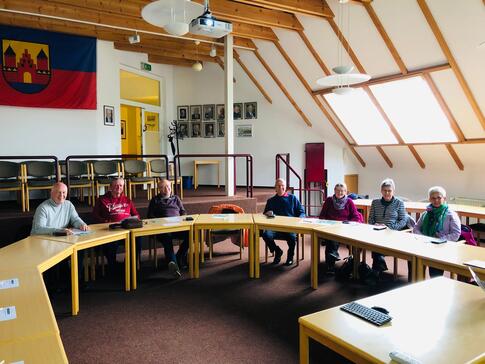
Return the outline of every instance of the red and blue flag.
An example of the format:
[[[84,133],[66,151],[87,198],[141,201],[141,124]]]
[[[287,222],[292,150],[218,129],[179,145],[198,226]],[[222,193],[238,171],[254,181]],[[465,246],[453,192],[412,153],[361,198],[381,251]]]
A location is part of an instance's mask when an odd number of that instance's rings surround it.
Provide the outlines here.
[[[1,66],[2,74],[0,78],[0,104],[12,106],[75,109],[96,109],[96,38],[78,36],[32,29],[6,26],[0,25]]]

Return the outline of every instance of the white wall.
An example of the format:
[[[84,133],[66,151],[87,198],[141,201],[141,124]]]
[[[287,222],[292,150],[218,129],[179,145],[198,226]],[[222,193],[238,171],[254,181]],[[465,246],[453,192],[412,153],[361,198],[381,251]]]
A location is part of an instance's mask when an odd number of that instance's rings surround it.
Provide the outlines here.
[[[258,110],[258,120],[235,120],[235,125],[253,124],[253,138],[235,138],[235,153],[248,153],[254,156],[254,186],[273,186],[275,176],[275,154],[280,153],[291,153],[291,165],[303,176],[305,143],[314,142],[325,142],[325,164],[332,184],[343,179],[345,169],[343,161],[344,156],[342,143],[328,124],[319,110],[315,111],[312,99],[302,92],[303,100],[296,100],[315,125],[309,128],[274,82],[250,52],[239,52],[245,63],[265,89],[272,99],[272,105],[267,101],[235,61],[234,102],[257,102]],[[178,105],[223,104],[224,96],[223,83],[224,71],[216,64],[205,63],[203,71],[196,72],[189,68],[174,67],[174,113]],[[180,152],[184,154],[195,153],[224,153],[224,138],[190,138],[180,141]],[[215,166],[200,168],[200,184],[216,184]],[[245,184],[245,162],[242,158],[238,163],[238,184]],[[182,160],[182,175],[193,175],[193,165],[191,160]],[[282,83],[288,72],[287,67],[283,64],[275,64],[275,72],[282,71]],[[297,186],[297,179],[291,176],[292,186]],[[269,54],[267,62],[273,62],[274,58]],[[221,184],[224,175],[221,170]],[[291,94],[295,91],[290,89]]]

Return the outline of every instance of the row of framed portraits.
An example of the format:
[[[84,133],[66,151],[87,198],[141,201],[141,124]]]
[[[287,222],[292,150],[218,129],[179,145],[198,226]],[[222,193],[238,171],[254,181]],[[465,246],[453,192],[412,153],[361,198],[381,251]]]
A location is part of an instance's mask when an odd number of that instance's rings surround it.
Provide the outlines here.
[[[192,121],[192,122],[217,120],[219,122],[225,120],[225,104],[208,104],[206,105],[186,105],[177,107],[177,117],[178,121]],[[252,119],[257,119],[257,102],[248,102],[244,103],[233,103],[233,120]]]
[[[203,137],[207,138],[224,137],[225,135],[225,121],[217,121],[217,131],[216,128],[216,122],[178,122],[179,139],[190,138],[196,138]],[[238,137],[252,137],[253,135],[252,125],[235,125],[235,135]]]

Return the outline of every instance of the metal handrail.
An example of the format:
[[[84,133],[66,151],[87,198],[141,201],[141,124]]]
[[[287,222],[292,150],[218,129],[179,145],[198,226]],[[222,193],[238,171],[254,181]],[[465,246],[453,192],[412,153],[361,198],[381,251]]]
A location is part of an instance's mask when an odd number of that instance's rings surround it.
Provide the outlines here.
[[[177,168],[180,158],[196,158],[201,157],[205,158],[209,157],[229,157],[233,158],[234,170],[234,193],[237,194],[237,175],[236,162],[237,158],[246,158],[246,197],[253,197],[253,156],[250,154],[178,154],[174,156],[175,181],[178,177],[178,168]],[[175,190],[175,194],[178,194],[177,184],[174,185]]]
[[[275,158],[276,173],[274,174],[278,177],[275,178],[279,178],[280,174],[280,163],[278,163],[278,156],[281,158],[285,157],[285,159],[283,159],[287,162],[286,169],[286,182],[289,187],[290,183],[290,171],[288,167],[288,166],[290,163],[290,153],[278,153]]]
[[[0,156],[0,160],[13,160],[11,159],[29,161],[33,159],[37,160],[38,159],[50,159],[54,160],[55,165],[55,169],[56,181],[60,181],[59,170],[59,162],[57,157],[55,156],[36,156],[29,155],[25,156]]]
[[[303,203],[302,198],[302,190],[303,192],[302,183],[302,179],[300,176],[282,156],[284,154],[276,154],[275,160],[276,166],[276,179],[280,178],[279,160],[280,161],[282,161],[285,165],[287,169],[287,181],[289,177],[289,173],[288,170],[292,172],[298,178],[299,184],[299,189],[298,187],[299,193],[299,199],[301,203]],[[288,161],[289,161],[289,153],[287,153],[286,152]]]
[[[68,196],[69,198],[70,184],[69,161],[73,159],[116,159],[139,158],[158,158],[165,159],[166,171],[167,175],[167,179],[170,179],[169,161],[169,157],[164,154],[123,154],[119,155],[71,155],[65,158],[66,164],[66,179],[68,191]]]

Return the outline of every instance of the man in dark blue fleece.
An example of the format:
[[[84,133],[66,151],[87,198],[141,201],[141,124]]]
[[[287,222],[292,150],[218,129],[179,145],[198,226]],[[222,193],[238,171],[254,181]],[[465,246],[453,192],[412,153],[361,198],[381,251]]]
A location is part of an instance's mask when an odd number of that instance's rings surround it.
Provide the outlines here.
[[[268,211],[272,211],[274,215],[280,216],[301,217],[305,216],[304,210],[301,204],[295,196],[286,192],[286,181],[280,178],[275,181],[275,188],[276,194],[267,201],[264,211],[265,215]],[[275,240],[286,240],[288,244],[288,248],[287,259],[285,265],[290,267],[293,263],[294,253],[296,241],[296,233],[273,232],[275,231],[265,230],[262,235],[264,241],[271,252],[275,254],[273,264],[279,264],[283,253],[282,249],[276,245]]]

